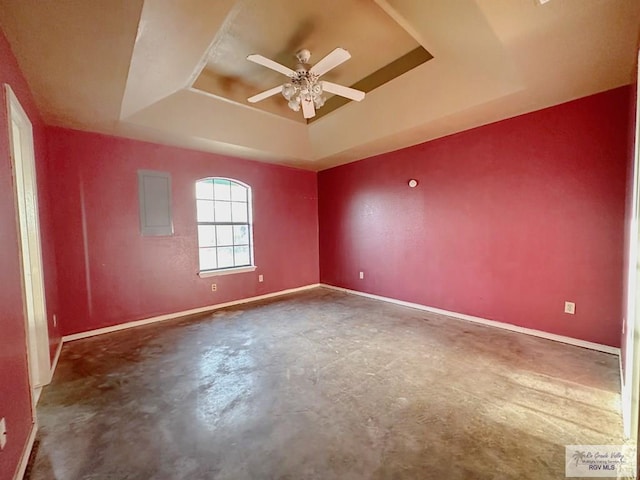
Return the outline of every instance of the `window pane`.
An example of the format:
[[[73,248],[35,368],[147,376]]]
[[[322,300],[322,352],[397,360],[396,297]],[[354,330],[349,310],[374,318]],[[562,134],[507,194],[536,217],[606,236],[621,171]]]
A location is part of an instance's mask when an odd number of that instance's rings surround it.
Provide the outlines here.
[[[233,233],[232,226],[216,226],[217,234],[217,245],[224,246],[229,246],[233,245]]]
[[[210,179],[204,180],[196,182],[196,198],[201,199],[213,199],[213,181]]]
[[[233,226],[233,241],[234,245],[248,245],[249,242],[248,227],[247,225],[243,225],[239,226],[235,225],[237,226]]]
[[[216,241],[215,226],[209,225],[198,225],[198,243],[200,247],[208,247],[216,245]]]
[[[197,200],[197,222],[214,222],[214,202],[206,200]]]
[[[209,270],[218,268],[216,260],[216,248],[202,248],[199,250],[200,266],[200,270]]]
[[[217,200],[231,200],[231,185],[229,180],[219,179],[215,178],[214,181],[214,198]]]
[[[231,213],[231,203],[223,201],[215,201],[215,212],[216,222],[232,222]]]
[[[200,271],[216,270],[251,265],[253,251],[251,243],[250,204],[251,188],[233,180],[222,178],[211,177],[195,182]]]
[[[242,246],[240,247],[234,247],[235,259],[235,265],[250,265],[249,246]]]
[[[231,185],[231,200],[235,201],[246,202],[247,200],[247,191],[246,187],[233,183]]]
[[[232,214],[233,222],[248,222],[247,213],[247,203],[232,202]]]
[[[234,266],[233,251],[233,247],[218,247],[218,268],[223,268],[230,267]]]

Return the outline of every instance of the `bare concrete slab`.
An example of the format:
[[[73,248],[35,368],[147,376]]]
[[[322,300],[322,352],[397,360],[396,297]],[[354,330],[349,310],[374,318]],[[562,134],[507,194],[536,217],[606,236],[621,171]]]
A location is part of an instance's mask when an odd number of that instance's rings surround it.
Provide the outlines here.
[[[320,288],[282,298],[72,342],[65,345],[52,385],[45,389],[38,410],[40,429],[27,478],[34,480],[209,479],[224,480],[261,479],[562,479],[564,475],[565,444],[621,444],[618,357]]]

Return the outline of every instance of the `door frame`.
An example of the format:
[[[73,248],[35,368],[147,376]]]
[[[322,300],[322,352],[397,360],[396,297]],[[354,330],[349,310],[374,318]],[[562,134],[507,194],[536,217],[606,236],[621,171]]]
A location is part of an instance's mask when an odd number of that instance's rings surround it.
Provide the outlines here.
[[[622,379],[621,403],[624,431],[626,437],[636,442],[638,442],[640,378],[640,285],[639,277],[640,225],[640,82],[636,81],[636,91],[634,145],[633,159],[631,173],[633,181],[632,192],[632,198],[628,244],[627,283],[625,313],[623,331],[625,335],[624,368]],[[640,51],[639,49],[636,63],[638,78],[640,80]]]
[[[32,400],[34,408],[42,387],[50,382],[51,368],[49,338],[40,232],[35,156],[32,125],[26,113],[9,85],[5,84],[5,90],[10,157],[11,157],[19,248],[20,252],[26,341]]]

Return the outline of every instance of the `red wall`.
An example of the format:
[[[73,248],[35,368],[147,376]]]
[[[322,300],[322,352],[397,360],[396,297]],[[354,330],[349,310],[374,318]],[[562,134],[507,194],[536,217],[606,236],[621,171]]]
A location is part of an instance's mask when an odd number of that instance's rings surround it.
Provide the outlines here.
[[[9,145],[5,92],[1,87],[0,96],[0,243],[0,314],[0,416],[6,419],[8,435],[7,447],[0,454],[0,480],[12,479],[26,443],[31,424],[30,396],[26,353],[25,322],[23,311],[22,284],[14,192]],[[43,257],[51,352],[53,358],[61,337],[51,322],[57,307],[57,294],[55,268],[55,254],[51,240],[51,220],[47,215],[50,207],[48,191],[41,180],[44,175],[44,155],[46,151],[44,128],[26,82],[4,35],[0,29],[0,85],[5,83],[10,85],[33,124],[39,193],[41,232],[43,243]]]
[[[620,346],[623,249],[629,87],[624,87],[319,173],[320,268],[321,282],[613,346]],[[564,300],[576,302],[576,315],[563,314]],[[421,183],[411,190],[406,182],[413,177]],[[364,271],[366,277],[359,281],[357,272]]]
[[[312,172],[120,138],[51,127],[47,132],[50,188],[58,193],[52,213],[56,227],[55,239],[60,289],[60,324],[65,335],[311,284],[318,282],[317,175]],[[252,186],[254,209],[254,235],[256,271],[202,279],[198,277],[197,231],[194,192],[196,180],[211,176],[231,177]],[[142,237],[139,232],[137,169],[165,170],[172,175],[173,216],[175,235],[168,237]],[[258,283],[258,274],[264,274],[264,283]],[[217,283],[217,292],[211,292],[211,283]]]

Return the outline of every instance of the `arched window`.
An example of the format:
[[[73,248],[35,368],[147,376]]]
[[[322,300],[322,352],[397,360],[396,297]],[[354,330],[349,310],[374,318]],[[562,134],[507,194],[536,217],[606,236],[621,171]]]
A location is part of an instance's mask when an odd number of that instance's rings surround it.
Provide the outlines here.
[[[196,196],[200,274],[211,274],[230,273],[256,269],[253,265],[251,190],[248,185],[232,179],[213,177],[196,181]]]

